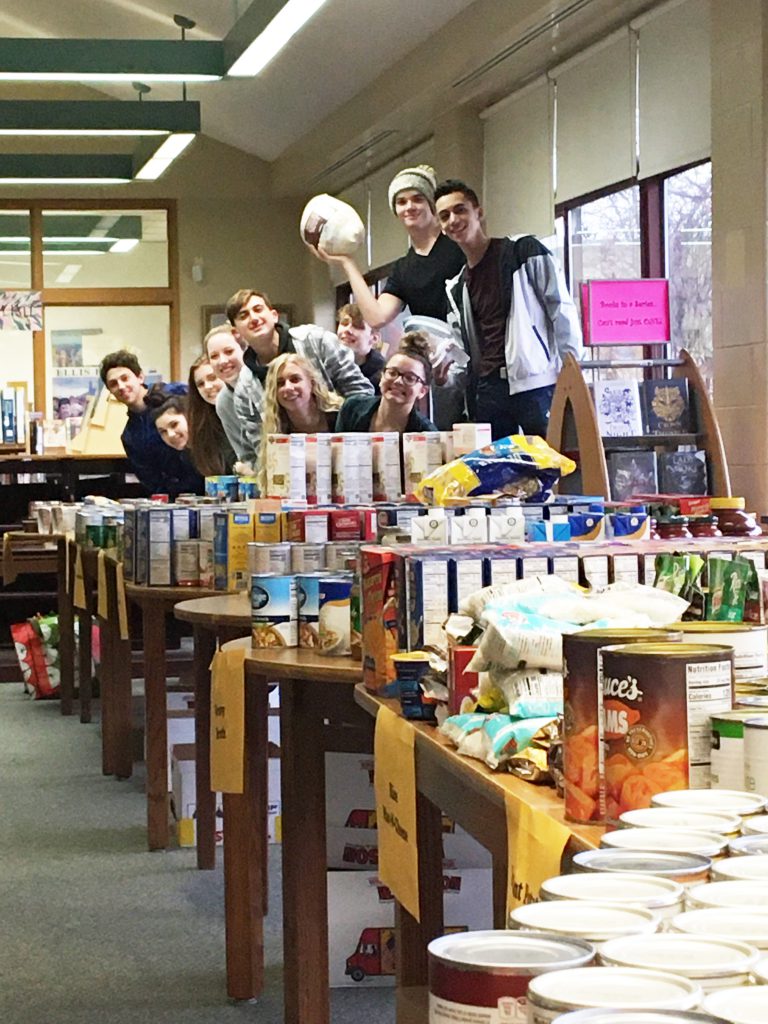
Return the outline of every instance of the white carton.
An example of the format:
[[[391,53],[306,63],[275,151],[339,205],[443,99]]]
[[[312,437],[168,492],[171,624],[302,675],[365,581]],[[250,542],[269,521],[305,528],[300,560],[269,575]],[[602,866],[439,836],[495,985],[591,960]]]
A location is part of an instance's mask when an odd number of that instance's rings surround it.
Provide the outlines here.
[[[357,435],[352,433],[343,433],[331,435],[332,467],[332,499],[334,503],[343,504],[354,504],[359,502],[359,489],[358,452]]]
[[[356,503],[369,504],[373,501],[373,460],[372,437],[369,433],[360,433],[355,435],[357,451],[358,482],[357,497],[354,499]]]
[[[455,456],[454,449],[454,437],[452,429],[445,431],[440,431],[443,464],[445,465],[454,460]]]
[[[372,462],[373,496],[372,501],[396,501],[402,493],[400,439],[400,435],[395,432],[387,432],[372,435]]]
[[[502,508],[497,510],[492,509],[488,521],[488,540],[492,543],[519,543],[525,541],[525,519],[522,510],[515,510],[508,508]]]
[[[267,477],[265,498],[286,498],[292,500],[306,500],[306,479],[305,434],[269,434],[266,438],[266,463]]]
[[[463,515],[452,517],[449,521],[449,543],[454,544],[465,544],[486,543],[488,539],[488,517],[485,509],[467,508]]]
[[[331,484],[332,478],[331,435],[327,434],[307,434],[305,452],[306,478],[306,496],[309,504],[327,504],[331,503],[332,488]]]
[[[491,443],[492,439],[491,425],[487,423],[462,423],[453,425],[453,435],[454,457],[459,457]]]
[[[436,432],[418,433],[407,432],[402,435],[403,445],[404,489],[407,496],[413,496],[415,488],[422,478],[443,464],[442,445],[440,434]]]
[[[331,987],[374,987],[394,985],[395,963],[394,900],[390,891],[379,880],[374,872],[329,871],[327,876],[328,888],[329,982]],[[492,927],[492,872],[490,868],[445,871],[443,878],[446,928],[461,930],[478,930]]]
[[[471,594],[483,588],[483,558],[466,557],[453,560],[456,588],[456,596],[458,607],[461,607],[462,603]]]
[[[448,525],[450,520],[445,515],[444,510],[436,509],[425,515],[415,517],[410,520],[411,538],[412,542],[416,544],[441,545],[448,543]]]

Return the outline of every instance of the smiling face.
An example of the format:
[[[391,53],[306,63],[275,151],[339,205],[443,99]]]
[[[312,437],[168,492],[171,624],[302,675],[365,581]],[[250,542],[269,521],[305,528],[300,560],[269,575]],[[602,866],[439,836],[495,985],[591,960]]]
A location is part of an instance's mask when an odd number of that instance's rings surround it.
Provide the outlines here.
[[[143,373],[137,374],[126,367],[115,367],[108,370],[106,374],[106,386],[110,393],[119,401],[127,406],[129,410],[142,410],[144,402],[144,395],[146,391]]]
[[[473,204],[470,199],[461,192],[454,192],[440,197],[436,202],[437,216],[442,232],[454,241],[460,246],[475,243],[483,234],[482,220],[483,214],[482,208]]]
[[[389,360],[380,380],[380,389],[383,400],[402,406],[408,406],[412,408],[415,402],[426,394],[428,389],[425,383],[424,367],[419,360],[397,352]]]
[[[186,415],[174,409],[169,409],[156,418],[155,425],[164,443],[177,450],[183,450],[188,444],[188,427]]]
[[[238,377],[243,364],[243,348],[230,332],[223,332],[213,335],[207,342],[207,354],[214,372],[218,378],[226,384],[234,385]]]
[[[194,383],[201,397],[209,404],[215,405],[217,395],[224,386],[224,381],[217,376],[211,364],[212,363],[203,363],[194,369]]]
[[[337,336],[341,342],[353,352],[356,363],[362,364],[372,349],[376,336],[375,331],[364,321],[358,323],[362,323],[358,326],[350,316],[345,314],[339,321],[337,329]]]
[[[435,215],[426,197],[421,193],[413,189],[406,189],[397,193],[394,202],[395,213],[407,230],[420,229],[425,229],[434,223]]]
[[[254,347],[261,343],[266,343],[272,339],[278,319],[277,311],[269,308],[263,297],[254,293],[241,308],[235,316],[235,328],[238,334],[248,346]]]
[[[312,388],[312,381],[304,368],[293,360],[288,360],[278,371],[276,386],[277,401],[290,417],[297,412],[305,412],[310,406],[314,399]]]

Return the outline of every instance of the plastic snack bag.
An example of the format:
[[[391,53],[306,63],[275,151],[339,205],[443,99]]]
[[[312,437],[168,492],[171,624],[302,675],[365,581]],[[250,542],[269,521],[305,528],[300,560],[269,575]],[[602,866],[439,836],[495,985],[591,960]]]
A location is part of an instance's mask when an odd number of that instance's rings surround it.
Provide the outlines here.
[[[548,446],[542,438],[534,436],[514,435],[499,440],[452,461],[424,477],[415,488],[416,497],[426,505],[444,505],[447,499],[459,498],[482,493],[500,493],[530,501],[547,501],[551,495],[552,488],[561,476],[567,475],[576,469],[575,463]]]

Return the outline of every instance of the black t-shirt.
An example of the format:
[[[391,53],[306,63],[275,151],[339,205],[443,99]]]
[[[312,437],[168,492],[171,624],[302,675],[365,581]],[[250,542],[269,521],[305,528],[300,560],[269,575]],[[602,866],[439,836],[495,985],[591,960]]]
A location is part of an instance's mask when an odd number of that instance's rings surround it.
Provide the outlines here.
[[[509,296],[502,294],[500,260],[504,239],[492,238],[482,259],[473,267],[467,267],[466,276],[471,304],[480,344],[481,359],[478,371],[480,377],[495,372],[506,365],[505,352],[506,325],[509,308]]]
[[[364,377],[369,380],[378,395],[381,375],[386,362],[384,357],[381,352],[375,349],[371,349],[363,363],[358,366]]]
[[[466,261],[461,249],[445,235],[440,233],[428,255],[419,255],[411,247],[405,256],[397,260],[383,292],[394,295],[404,303],[413,315],[428,316],[443,320],[447,319],[447,298],[445,290],[445,282],[458,274]]]

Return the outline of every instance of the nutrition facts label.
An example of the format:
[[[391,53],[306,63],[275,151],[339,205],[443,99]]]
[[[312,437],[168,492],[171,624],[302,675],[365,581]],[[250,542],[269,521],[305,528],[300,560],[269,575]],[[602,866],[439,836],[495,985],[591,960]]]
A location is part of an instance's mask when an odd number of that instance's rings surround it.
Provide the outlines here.
[[[728,661],[689,663],[686,667],[686,675],[688,714],[688,741],[690,770],[689,783],[690,788],[708,787],[710,783],[711,737],[710,715],[730,710],[732,706],[731,665]]]
[[[527,1024],[527,1000],[524,996],[500,998],[496,1008],[490,1007],[475,1006],[448,1001],[430,993],[429,1004],[429,1024]]]

